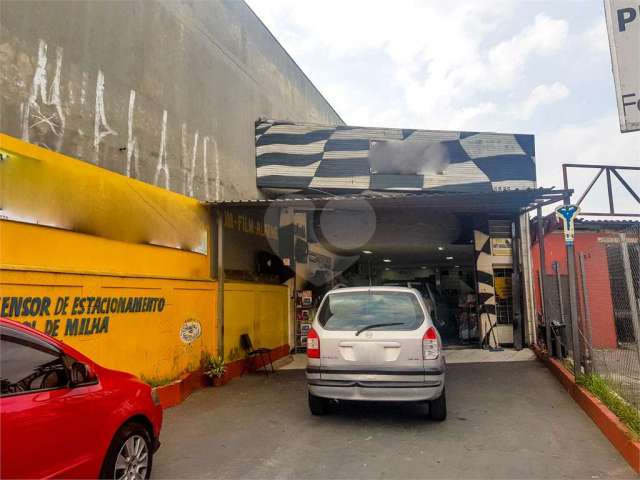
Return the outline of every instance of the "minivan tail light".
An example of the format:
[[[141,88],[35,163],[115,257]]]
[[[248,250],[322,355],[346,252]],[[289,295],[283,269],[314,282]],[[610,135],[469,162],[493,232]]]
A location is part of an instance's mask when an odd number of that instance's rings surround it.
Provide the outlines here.
[[[430,326],[425,333],[422,340],[423,346],[423,356],[424,360],[434,360],[439,357],[440,349],[437,332],[434,326]]]
[[[309,329],[307,336],[307,354],[308,358],[312,358],[319,359],[320,357],[320,341],[319,337],[317,333],[314,329]]]

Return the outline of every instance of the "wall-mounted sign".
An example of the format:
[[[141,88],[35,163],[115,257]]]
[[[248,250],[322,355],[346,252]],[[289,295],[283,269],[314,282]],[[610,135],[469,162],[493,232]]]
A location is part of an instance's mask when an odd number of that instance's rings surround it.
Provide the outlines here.
[[[605,12],[611,55],[621,132],[640,131],[640,3],[636,0],[605,0]]]
[[[53,337],[81,336],[108,333],[111,317],[128,314],[145,313],[160,313],[165,309],[166,301],[164,297],[137,297],[61,296],[57,297],[43,296],[5,296],[0,298],[0,316],[21,322],[31,327],[36,328]]]
[[[188,344],[192,343],[201,336],[202,331],[201,324],[197,320],[193,319],[189,319],[183,323],[180,329],[179,335],[182,342]]]
[[[494,279],[494,286],[495,294],[498,300],[508,300],[512,295],[512,280],[510,276],[501,276],[503,277],[496,276]]]
[[[225,228],[247,234],[277,240],[278,238],[278,226],[269,224],[262,218],[250,213],[236,213],[226,209],[223,214],[223,224]]]
[[[491,248],[493,256],[512,256],[512,238],[491,238]]]

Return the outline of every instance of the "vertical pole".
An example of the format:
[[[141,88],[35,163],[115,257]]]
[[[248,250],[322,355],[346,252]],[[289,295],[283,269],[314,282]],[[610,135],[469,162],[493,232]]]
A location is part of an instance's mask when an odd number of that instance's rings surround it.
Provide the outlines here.
[[[512,223],[512,282],[512,295],[513,317],[514,327],[513,331],[514,347],[517,350],[522,350],[524,341],[523,316],[522,311],[520,255],[520,249],[519,226],[519,219]]]
[[[546,323],[545,306],[544,308],[545,302],[545,296],[544,287],[542,279],[542,274],[540,270],[538,270],[537,275],[538,286],[540,293],[540,300],[541,312],[540,310],[541,315],[540,317],[542,321],[545,326],[545,346],[546,344],[548,350],[550,355],[551,353],[549,347],[546,342],[551,340],[547,339],[546,330]],[[549,336],[550,338],[550,333]]]
[[[610,168],[606,168],[606,180],[608,196],[610,214],[615,214],[614,203],[611,180],[611,172]]]
[[[537,342],[537,321],[535,297],[535,284],[540,281],[537,276],[534,278],[532,267],[532,255],[530,224],[529,214],[520,214],[520,255],[522,267],[521,275],[522,279],[523,323],[523,345],[535,345]]]
[[[544,221],[542,215],[542,207],[537,207],[537,234],[539,247],[540,267],[539,271],[540,277],[541,299],[541,307],[545,328],[545,341],[549,355],[551,355],[552,350],[551,343],[552,339],[551,334],[551,323],[550,318],[548,318],[544,295],[546,283],[546,267],[544,228]]]
[[[560,313],[560,320],[559,324],[565,326],[564,332],[566,332],[566,320],[564,306],[564,300],[558,262],[554,260],[553,264],[553,268],[555,273],[558,293],[558,302]],[[559,336],[561,330],[558,329],[555,334],[556,346],[556,351],[558,358],[563,358],[562,349],[562,343]]]
[[[581,280],[582,301],[584,307],[583,312],[584,312],[583,325],[586,339],[584,353],[585,351],[585,361],[584,359],[586,373],[591,373],[592,359],[593,359],[592,350],[592,333],[589,303],[589,298],[585,264],[585,254],[580,252],[579,257]]]
[[[222,209],[217,209],[217,283],[217,343],[218,355],[224,355],[224,284],[225,280],[224,263],[224,244],[223,213]]]
[[[573,355],[574,367],[574,376],[578,376],[581,372],[581,342],[578,321],[577,300],[576,277],[575,254],[573,243],[567,243],[566,247],[567,253],[567,261],[570,303],[570,310],[571,328]]]
[[[622,255],[626,286],[630,309],[638,357],[640,362],[640,322],[638,310],[638,300],[635,296],[633,279],[630,264],[630,259],[626,237],[625,233],[619,233]]]

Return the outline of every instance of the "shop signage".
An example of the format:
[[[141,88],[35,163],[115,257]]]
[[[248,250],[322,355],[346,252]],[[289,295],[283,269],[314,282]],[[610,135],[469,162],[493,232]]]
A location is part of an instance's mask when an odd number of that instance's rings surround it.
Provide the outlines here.
[[[247,234],[268,238],[274,240],[278,240],[278,227],[253,216],[249,214],[238,214],[228,210],[225,210],[223,214],[223,224],[225,228]]]
[[[640,130],[640,3],[636,0],[605,0],[605,11],[616,94],[621,133]]]
[[[627,236],[625,238],[623,243],[622,239],[619,237],[608,236],[604,237],[598,237],[597,239],[598,243],[612,244],[627,243],[640,243],[640,239],[634,238]]]
[[[492,238],[491,241],[492,256],[512,256],[512,238]]]
[[[506,300],[510,298],[512,294],[512,280],[510,276],[505,277],[494,277],[494,287],[496,296],[501,300]]]
[[[161,312],[165,309],[166,301],[164,297],[110,297],[78,296],[74,297],[66,296],[53,297],[45,296],[7,296],[0,299],[0,317],[12,319],[39,330],[53,337],[66,336],[79,336],[100,334],[109,332],[109,322],[114,315]]]

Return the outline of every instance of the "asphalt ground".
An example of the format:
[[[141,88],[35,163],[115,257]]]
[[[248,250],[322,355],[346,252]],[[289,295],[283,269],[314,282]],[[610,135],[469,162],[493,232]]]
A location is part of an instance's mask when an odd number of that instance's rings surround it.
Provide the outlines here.
[[[162,445],[154,459],[153,478],[295,479],[388,478],[637,478],[633,471],[597,428],[545,368],[537,361],[448,365],[446,382],[449,417],[442,423],[430,421],[425,414],[428,407],[417,404],[350,403],[337,405],[327,417],[312,417],[308,411],[304,370],[281,370],[271,377],[254,374],[235,379],[224,387],[203,389],[192,394],[183,404],[165,411],[165,422],[161,437]]]

